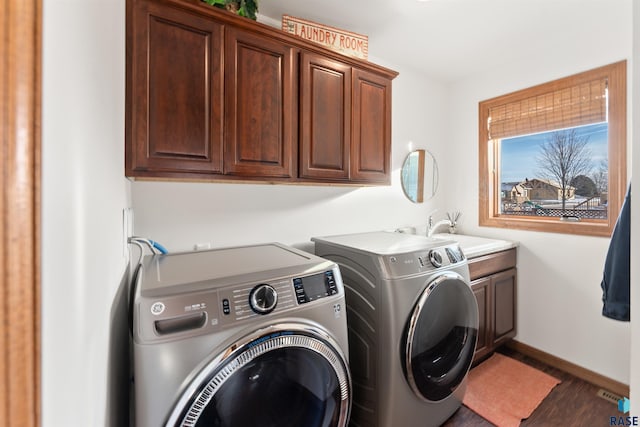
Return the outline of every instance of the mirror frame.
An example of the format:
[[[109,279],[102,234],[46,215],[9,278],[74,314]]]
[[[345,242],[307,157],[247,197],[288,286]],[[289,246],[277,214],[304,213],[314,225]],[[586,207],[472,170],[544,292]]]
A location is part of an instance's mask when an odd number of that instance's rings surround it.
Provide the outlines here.
[[[438,187],[438,167],[434,156],[428,150],[422,149],[417,149],[408,153],[403,163],[400,174],[400,179],[402,188],[405,195],[412,203],[422,203],[435,195]],[[411,164],[412,157],[417,155],[417,160],[415,166],[417,170],[415,174],[415,194],[409,192],[407,180],[408,168],[414,165]],[[431,188],[430,194],[425,192],[429,187],[427,180],[430,178],[426,176],[427,164],[430,160],[433,172],[430,180]]]

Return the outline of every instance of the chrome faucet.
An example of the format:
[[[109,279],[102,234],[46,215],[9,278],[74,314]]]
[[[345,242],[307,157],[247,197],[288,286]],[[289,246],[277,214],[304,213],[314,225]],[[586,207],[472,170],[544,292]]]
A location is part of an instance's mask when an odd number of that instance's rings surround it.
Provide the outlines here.
[[[445,225],[446,225],[451,228],[453,225],[450,221],[449,219],[443,219],[439,221],[434,224],[432,216],[430,215],[428,219],[428,223],[427,234],[428,237],[431,237],[440,226]]]
[[[430,214],[428,218],[427,231],[427,236],[431,237],[439,227],[443,225],[447,225],[449,233],[454,234],[456,231],[457,221],[462,213],[458,212],[454,212],[452,213],[447,213],[447,219],[443,219],[439,221],[434,224],[432,214]]]

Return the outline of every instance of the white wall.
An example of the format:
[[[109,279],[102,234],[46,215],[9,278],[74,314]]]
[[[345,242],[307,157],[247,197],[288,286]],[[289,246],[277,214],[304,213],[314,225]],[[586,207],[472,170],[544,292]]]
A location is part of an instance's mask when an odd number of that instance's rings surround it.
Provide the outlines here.
[[[192,249],[194,244],[209,242],[215,247],[274,240],[297,245],[308,241],[310,236],[394,228],[406,225],[424,226],[427,215],[436,207],[440,218],[447,211],[458,209],[463,212],[461,227],[467,233],[516,240],[521,244],[519,253],[518,340],[624,383],[629,383],[630,325],[601,317],[601,296],[600,283],[608,239],[483,228],[478,227],[477,109],[478,101],[630,57],[631,49],[631,2],[626,0],[612,3],[603,14],[602,10],[593,13],[593,21],[585,25],[586,32],[575,28],[569,39],[564,28],[547,28],[540,36],[555,37],[557,49],[530,58],[527,48],[493,70],[480,72],[468,79],[446,87],[398,64],[386,64],[375,57],[371,60],[401,71],[393,86],[393,186],[377,188],[347,188],[341,187],[149,182],[136,182],[131,187],[136,220],[135,233],[156,239],[173,251]],[[441,165],[441,186],[437,197],[422,205],[413,205],[405,200],[399,187],[398,172],[411,139],[415,148],[429,148]]]
[[[631,259],[638,260],[640,252],[640,227],[632,225],[640,224],[640,198],[638,197],[640,186],[640,151],[637,147],[640,141],[640,5],[637,1],[633,3],[633,28],[632,85],[633,121],[632,128],[634,144],[636,148],[633,152],[632,156],[635,172],[632,177],[632,186],[634,190],[631,213],[632,217],[631,240]],[[632,414],[640,416],[640,366],[637,362],[640,358],[640,310],[636,309],[640,306],[640,267],[637,262],[631,262],[631,308],[636,307],[631,318],[631,360],[637,363],[631,363],[631,379],[630,383]]]
[[[113,346],[109,344],[112,339],[111,320],[126,265],[121,238],[122,208],[130,204],[129,183],[124,177],[124,47],[125,0],[43,0],[43,10],[42,200],[42,425],[47,427],[121,425],[110,388],[114,382],[114,359],[126,360],[126,335]],[[120,385],[128,383],[126,375]],[[115,356],[113,348],[121,353]]]
[[[413,204],[404,197],[399,180],[399,170],[408,151],[409,142],[413,141],[413,148],[429,148],[438,157],[445,148],[443,144],[445,111],[442,107],[447,95],[443,86],[407,69],[396,68],[401,74],[393,81],[393,121],[392,185],[383,187],[357,187],[199,183],[138,182],[131,184],[136,234],[150,237],[162,243],[171,251],[192,250],[195,243],[209,242],[214,247],[272,241],[303,246],[312,236],[397,228],[401,226],[414,225],[424,227],[429,213],[442,197],[442,193],[424,204]]]
[[[404,67],[373,59],[401,72],[393,86],[393,185],[379,188],[138,182],[131,185],[123,178],[124,92],[124,0],[44,0],[43,27],[43,51],[42,362],[42,420],[44,426],[118,425],[112,402],[114,317],[122,317],[121,294],[126,262],[121,243],[121,211],[133,197],[137,233],[155,238],[173,250],[188,250],[198,241],[220,246],[276,240],[292,244],[307,242],[310,236],[424,224],[428,213],[439,207],[438,218],[447,210],[463,209],[463,226],[466,232],[520,240],[520,331],[519,340],[624,382],[629,381],[629,326],[599,317],[601,266],[608,241],[604,239],[486,229],[477,227],[477,101],[629,56],[630,48],[629,0],[616,3],[611,16],[593,17],[603,24],[593,36],[602,40],[598,55],[585,54],[581,44],[558,50],[533,62],[524,60],[502,68],[500,74],[482,74],[448,88]],[[398,174],[410,140],[415,148],[429,148],[440,162],[442,178],[438,197],[421,205],[413,205],[402,196]],[[632,389],[640,391],[640,371],[632,370]],[[565,261],[580,271],[570,277],[563,269]],[[633,340],[634,361],[640,357],[640,341]],[[638,230],[634,229],[634,247],[638,253]],[[445,122],[448,113],[455,113],[455,122]],[[640,302],[640,291],[632,294],[637,306]],[[634,330],[640,329],[639,321],[634,319]],[[640,18],[635,6],[636,24]]]
[[[564,29],[546,28],[539,36],[556,38],[556,49],[533,56],[528,54],[526,49],[517,57],[506,57],[504,63],[453,85],[451,89],[452,96],[451,153],[458,153],[448,158],[444,167],[448,198],[445,204],[458,206],[465,214],[461,226],[463,232],[519,241],[518,266],[518,331],[517,340],[534,347],[624,383],[629,384],[630,354],[630,325],[601,317],[601,297],[600,282],[609,239],[478,227],[478,103],[483,100],[624,59],[631,59],[631,1],[610,2],[606,11],[593,14],[591,22],[585,22],[585,28],[590,29],[575,37]]]

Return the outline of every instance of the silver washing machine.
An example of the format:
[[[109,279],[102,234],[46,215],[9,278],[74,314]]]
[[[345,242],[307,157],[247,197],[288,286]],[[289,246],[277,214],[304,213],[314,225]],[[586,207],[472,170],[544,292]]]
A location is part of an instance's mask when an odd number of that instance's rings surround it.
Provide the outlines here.
[[[137,427],[180,426],[259,427],[303,426],[308,427],[341,427],[347,425],[351,402],[351,383],[349,371],[346,314],[343,285],[339,269],[335,263],[281,244],[269,244],[145,257],[135,280],[136,288],[133,304],[134,408]]]
[[[467,261],[456,243],[414,235],[385,232],[368,233],[314,238],[316,255],[335,261],[339,265],[346,291],[351,369],[354,391],[351,425],[366,427],[424,427],[441,425],[460,407],[466,387],[466,376],[472,362],[478,332],[478,310],[476,300],[470,287]]]

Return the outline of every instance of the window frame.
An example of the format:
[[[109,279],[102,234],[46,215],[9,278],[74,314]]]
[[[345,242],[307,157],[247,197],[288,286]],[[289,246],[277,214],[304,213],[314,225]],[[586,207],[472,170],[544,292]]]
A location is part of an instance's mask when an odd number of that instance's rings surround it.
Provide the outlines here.
[[[627,165],[627,60],[618,62],[483,101],[479,102],[479,225],[483,226],[580,235],[610,237],[625,196],[627,183],[626,169]],[[501,215],[499,207],[500,202],[496,195],[500,193],[499,174],[495,167],[499,162],[498,140],[489,140],[488,122],[490,109],[498,105],[528,98],[593,80],[598,78],[606,78],[608,82],[608,212],[607,220],[582,220],[578,222],[567,222],[554,217],[538,217],[507,215]]]

